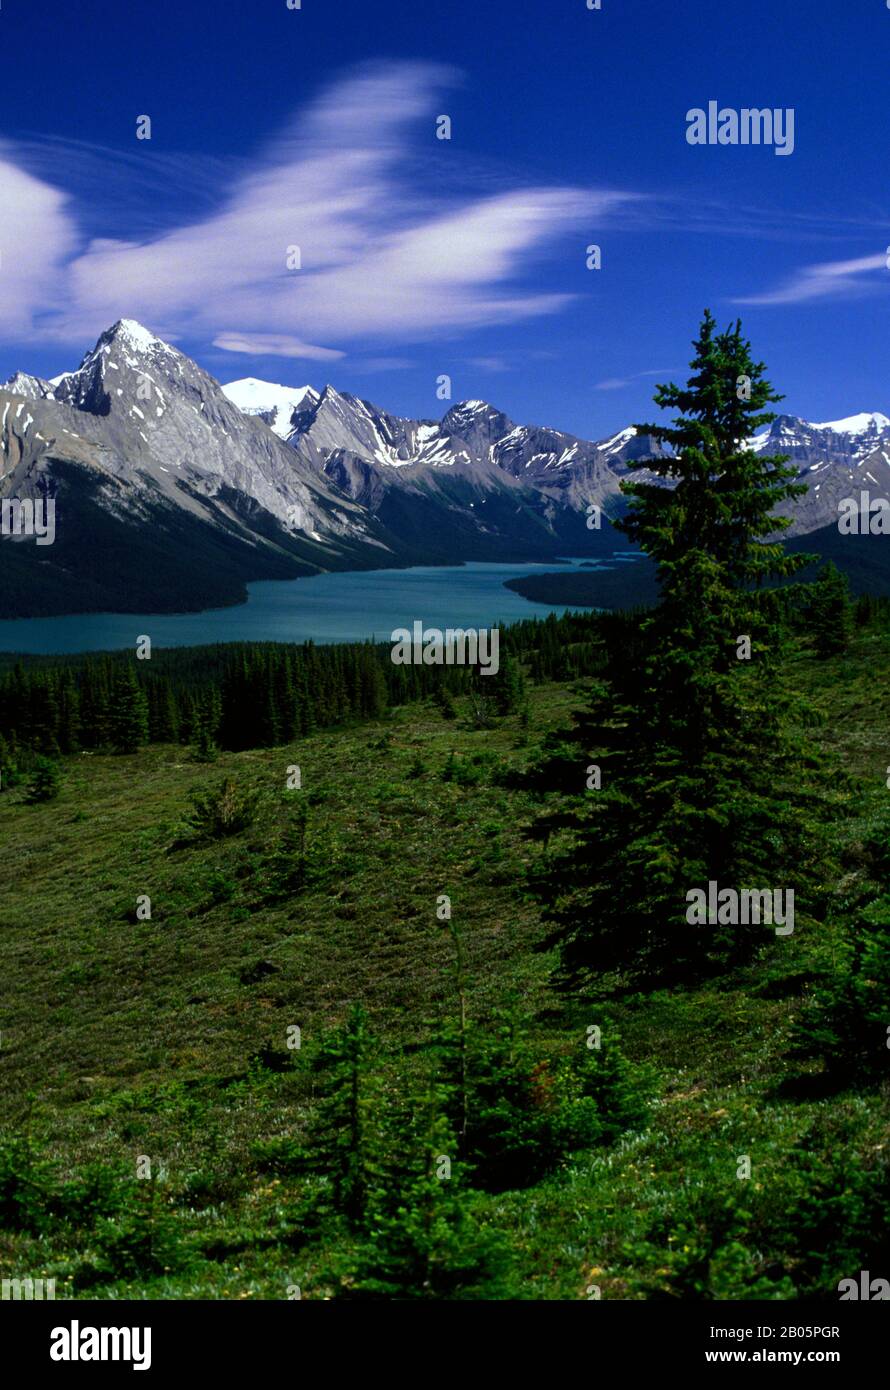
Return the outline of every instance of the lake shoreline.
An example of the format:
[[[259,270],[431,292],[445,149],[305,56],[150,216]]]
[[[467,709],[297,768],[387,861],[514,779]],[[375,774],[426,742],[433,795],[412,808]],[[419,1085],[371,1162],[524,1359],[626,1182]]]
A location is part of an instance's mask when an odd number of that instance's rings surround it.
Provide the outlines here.
[[[657,585],[654,565],[643,555],[623,557],[616,556],[608,565],[587,562],[568,571],[520,576],[504,581],[504,587],[530,601],[574,608],[619,609],[649,605],[657,600]]]
[[[557,555],[552,557],[510,559],[491,561],[479,561],[464,559],[427,566],[411,560],[400,562],[395,558],[382,565],[323,569],[292,574],[285,579],[263,576],[244,580],[240,590],[240,596],[210,604],[153,609],[148,612],[138,607],[102,608],[81,607],[63,611],[45,611],[23,614],[0,620],[0,632],[7,622],[31,622],[47,620],[123,616],[132,614],[153,617],[191,617],[242,607],[250,602],[250,591],[253,586],[265,583],[295,583],[332,575],[368,575],[378,573],[434,568],[446,570],[457,569],[476,564],[536,565],[571,565],[572,561]]]
[[[542,571],[551,572],[554,562],[572,571],[590,558],[559,556],[558,561],[492,562],[464,561],[445,566],[395,566],[389,569],[337,571],[285,580],[260,580],[248,583],[246,602],[181,613],[96,612],[0,620],[0,651],[14,655],[59,655],[135,648],[138,637],[149,636],[153,646],[204,646],[247,641],[335,643],[390,640],[390,632],[418,620],[437,627],[489,627],[566,609],[560,602],[541,602],[513,591],[504,582]]]

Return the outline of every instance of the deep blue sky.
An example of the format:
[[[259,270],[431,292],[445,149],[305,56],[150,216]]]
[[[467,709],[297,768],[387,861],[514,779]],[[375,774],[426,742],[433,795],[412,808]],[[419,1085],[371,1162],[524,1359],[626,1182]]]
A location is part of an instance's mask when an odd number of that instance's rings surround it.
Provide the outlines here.
[[[411,228],[434,203],[437,211],[518,189],[612,190],[639,198],[614,212],[564,217],[542,243],[513,255],[509,272],[492,277],[498,295],[573,295],[554,312],[495,323],[423,328],[423,294],[412,329],[337,327],[335,306],[320,304],[308,329],[298,315],[287,328],[295,337],[345,355],[328,361],[222,351],[191,309],[175,327],[178,344],[222,380],[252,375],[290,384],[329,381],[406,415],[440,415],[434,380],[449,372],[455,398],[488,398],[521,422],[550,424],[595,438],[650,414],[653,381],[684,372],[696,323],[705,304],[723,321],[739,315],[791,411],[816,421],[890,407],[886,338],[890,270],[876,264],[806,279],[808,267],[883,257],[890,242],[890,13],[883,0],[749,0],[741,7],[707,1],[605,0],[597,13],[578,0],[307,0],[290,12],[284,0],[155,0],[144,6],[88,0],[78,5],[4,0],[0,17],[0,154],[42,182],[69,194],[79,256],[93,237],[141,241],[203,220],[223,207],[234,180],[259,167],[290,122],[359,64],[443,63],[463,74],[430,108],[452,116],[453,139],[438,143],[429,113],[407,120],[397,138],[405,153],[396,179],[407,204],[396,225]],[[30,327],[1,318],[0,379],[19,367],[50,375],[75,365],[108,317],[143,317],[132,291],[96,289],[85,269],[76,313],[69,312],[70,276],[37,293]],[[780,158],[770,148],[696,147],[686,144],[686,111],[711,99],[730,106],[795,108],[795,153]],[[239,300],[228,301],[212,328],[231,334],[265,331],[253,295],[250,323],[239,320]],[[592,273],[583,265],[587,242],[603,246],[603,269]],[[15,269],[1,244],[0,295],[6,295]],[[152,141],[135,141],[136,115],[152,115]],[[778,303],[736,304],[786,290]],[[45,332],[55,310],[70,323]]]

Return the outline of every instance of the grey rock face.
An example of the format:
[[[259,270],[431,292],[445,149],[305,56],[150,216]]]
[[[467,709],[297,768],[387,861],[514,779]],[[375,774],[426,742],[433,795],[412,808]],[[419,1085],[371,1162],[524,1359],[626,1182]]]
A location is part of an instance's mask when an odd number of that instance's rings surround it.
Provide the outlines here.
[[[807,494],[779,509],[793,521],[786,534],[803,535],[824,527],[838,524],[838,502],[866,491],[873,496],[890,497],[890,420],[882,414],[864,414],[824,425],[812,424],[787,414],[777,417],[768,430],[755,438],[751,445],[757,453],[786,455],[797,471],[797,481],[807,486]]]
[[[450,406],[440,421],[407,419],[391,415],[371,403],[327,387],[310,407],[295,414],[288,443],[314,465],[320,457],[324,470],[375,514],[397,488],[410,493],[422,479],[428,495],[449,472],[489,491],[511,489],[559,535],[560,520],[583,513],[594,502],[608,518],[618,516],[627,506],[619,487],[622,480],[661,481],[651,470],[630,465],[665,454],[663,447],[649,436],[639,435],[631,425],[602,441],[591,442],[551,428],[517,425],[489,403],[473,400]],[[749,444],[757,452],[786,454],[808,490],[805,496],[784,508],[793,521],[788,535],[805,534],[836,523],[838,502],[860,487],[890,497],[890,419],[880,414],[864,414],[825,424],[811,424],[786,413]]]
[[[517,425],[505,414],[486,402],[471,399],[451,406],[439,420],[396,417],[372,403],[326,386],[316,401],[296,413],[287,443],[314,465],[320,457],[323,469],[351,494],[375,512],[394,489],[411,492],[422,482],[426,494],[447,489],[446,475],[486,491],[506,493],[538,513],[557,541],[559,515],[575,520],[591,502],[600,505],[609,516],[620,512],[624,505],[619,484],[631,459],[661,455],[663,449],[649,437],[638,437],[632,427],[598,444],[554,429]]]
[[[81,430],[102,448],[102,465],[137,489],[151,487],[187,510],[204,509],[212,502],[227,510],[223,495],[232,492],[263,511],[286,529],[301,533],[324,546],[336,546],[338,538],[367,539],[366,518],[326,484],[320,470],[302,461],[258,418],[244,414],[230,402],[214,379],[190,359],[131,320],[122,320],[104,333],[76,371],[66,374],[55,387],[54,400],[81,417]]]

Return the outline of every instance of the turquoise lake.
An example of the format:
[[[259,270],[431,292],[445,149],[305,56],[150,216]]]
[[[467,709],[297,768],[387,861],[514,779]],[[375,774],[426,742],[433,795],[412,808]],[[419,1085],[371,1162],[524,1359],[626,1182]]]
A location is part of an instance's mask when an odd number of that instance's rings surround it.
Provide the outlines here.
[[[329,643],[374,639],[388,641],[394,628],[411,626],[416,619],[435,627],[486,627],[566,610],[567,606],[531,602],[503,586],[506,579],[590,563],[572,558],[565,567],[547,563],[467,563],[461,566],[333,573],[286,581],[263,581],[249,584],[246,604],[188,614],[129,614],[101,613],[0,621],[0,651],[39,654],[73,653],[134,647],[138,635],[148,635],[156,647],[188,646],[244,640]],[[636,556],[618,551],[607,563],[633,562]]]

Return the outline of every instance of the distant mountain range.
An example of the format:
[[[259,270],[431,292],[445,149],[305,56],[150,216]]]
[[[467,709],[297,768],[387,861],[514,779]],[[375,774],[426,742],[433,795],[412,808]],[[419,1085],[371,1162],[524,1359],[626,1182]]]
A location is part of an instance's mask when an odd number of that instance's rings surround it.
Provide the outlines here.
[[[596,443],[553,429],[517,424],[486,401],[466,401],[451,406],[439,420],[402,418],[333,387],[287,387],[248,378],[222,386],[190,359],[133,320],[121,320],[103,334],[76,370],[49,381],[19,371],[0,388],[0,498],[56,500],[55,544],[37,547],[31,538],[4,537],[0,555],[0,600],[5,617],[97,610],[148,612],[193,611],[240,601],[250,579],[293,577],[323,571],[486,560],[553,560],[567,554],[601,557],[627,542],[608,523],[625,508],[619,485],[632,461],[662,454],[661,447],[629,426]],[[824,536],[815,549],[835,549],[837,502],[863,488],[890,497],[890,419],[875,413],[817,425],[783,414],[750,447],[790,455],[809,491],[793,509],[792,535]],[[592,502],[603,510],[603,529],[588,530],[585,513]]]

